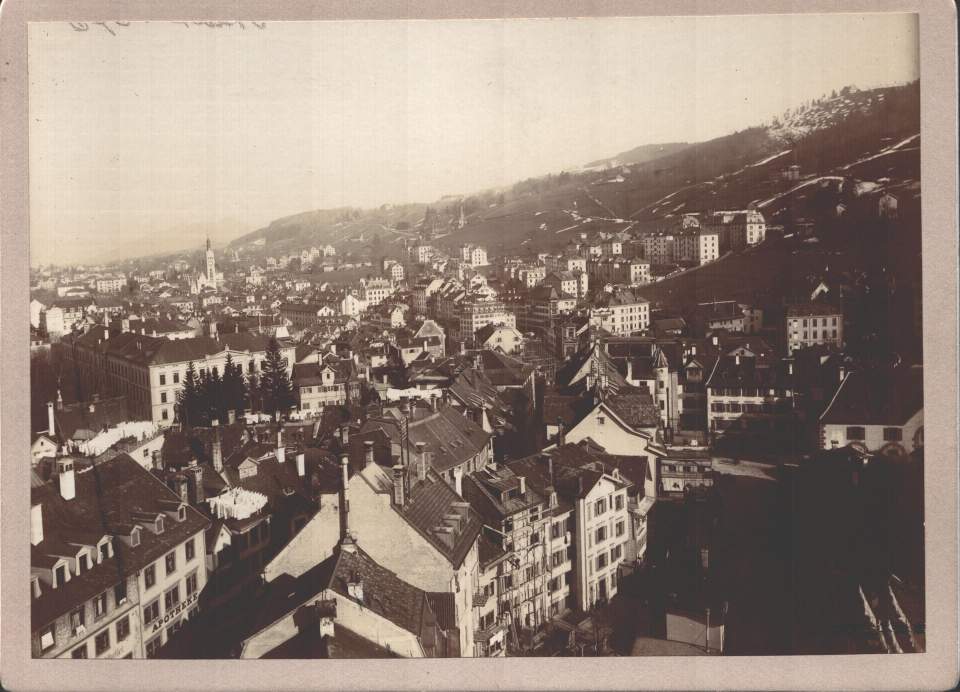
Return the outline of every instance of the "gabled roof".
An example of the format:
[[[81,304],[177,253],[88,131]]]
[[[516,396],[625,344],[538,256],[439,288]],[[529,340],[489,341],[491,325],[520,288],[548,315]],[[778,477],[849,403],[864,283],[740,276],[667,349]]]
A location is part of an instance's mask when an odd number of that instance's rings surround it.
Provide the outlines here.
[[[179,497],[128,455],[123,454],[97,465],[75,467],[75,498],[65,501],[59,493],[56,480],[31,487],[31,503],[42,504],[43,541],[31,548],[31,565],[51,566],[49,557],[63,555],[65,548],[76,554],[80,547],[67,548],[67,544],[78,543],[86,545],[104,535],[127,536],[142,516],[155,516],[165,511],[169,502],[179,503]],[[130,548],[120,540],[112,540],[115,558],[97,564],[55,589],[43,585],[41,597],[32,601],[32,626],[37,629],[108,589],[122,579],[158,559],[191,536],[205,530],[210,522],[194,508],[187,507],[185,520],[181,522],[168,518],[160,535],[148,530],[140,530],[140,545]]]
[[[480,532],[482,524],[480,517],[449,485],[434,472],[429,471],[425,481],[416,483],[410,490],[408,498],[403,507],[399,509],[401,515],[443,555],[456,569],[460,566],[475,543]],[[445,517],[451,514],[460,514],[463,518],[459,531],[452,535],[452,542],[448,544],[439,538],[433,529],[444,524]]]
[[[919,411],[923,409],[923,365],[901,366],[872,370],[853,371],[847,374],[820,420],[821,424],[878,425],[902,426]]]
[[[81,402],[65,405],[54,413],[56,432],[61,440],[82,439],[90,439],[104,430],[113,427],[130,420],[128,410],[126,396],[121,396],[87,402]]]

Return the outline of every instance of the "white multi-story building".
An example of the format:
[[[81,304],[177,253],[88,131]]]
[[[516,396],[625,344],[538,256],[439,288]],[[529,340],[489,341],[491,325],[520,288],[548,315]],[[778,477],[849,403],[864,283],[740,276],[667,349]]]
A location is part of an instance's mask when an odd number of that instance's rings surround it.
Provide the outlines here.
[[[650,263],[637,259],[626,260],[622,258],[604,257],[596,260],[591,260],[588,266],[590,278],[597,285],[602,286],[609,283],[633,286],[643,285],[650,282]]]
[[[96,279],[96,291],[99,293],[118,293],[122,291],[126,283],[125,279],[121,277],[105,277]]]
[[[393,282],[389,279],[381,278],[374,278],[372,279],[360,279],[360,299],[363,301],[365,309],[378,304],[394,293],[395,289]]]
[[[460,252],[462,261],[472,267],[488,266],[488,258],[486,248],[470,244],[461,245]]]
[[[211,522],[129,456],[124,453],[95,466],[67,457],[57,458],[54,478],[31,489],[31,605],[32,655],[36,658],[153,658],[179,628],[199,611],[199,596],[207,582],[205,534]]]
[[[636,296],[630,291],[620,291],[601,296],[597,304],[590,309],[590,320],[593,325],[602,328],[615,335],[630,335],[646,330],[649,325],[649,301]]]
[[[676,255],[675,238],[673,234],[662,232],[654,232],[645,235],[640,238],[640,243],[644,258],[651,264],[670,264],[676,261]]]
[[[843,313],[841,308],[824,302],[809,302],[787,306],[786,325],[788,349],[790,353],[805,347],[822,346],[841,348],[843,344]]]
[[[693,262],[699,265],[716,260],[719,256],[719,233],[709,230],[696,228],[678,233],[675,237],[675,256],[677,260]]]

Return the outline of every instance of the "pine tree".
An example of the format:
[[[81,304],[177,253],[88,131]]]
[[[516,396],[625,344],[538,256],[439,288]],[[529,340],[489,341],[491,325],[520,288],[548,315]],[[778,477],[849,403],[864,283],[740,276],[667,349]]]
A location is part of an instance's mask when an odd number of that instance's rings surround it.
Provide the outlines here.
[[[222,379],[217,368],[213,367],[202,379],[202,387],[205,415],[207,422],[214,420],[225,422],[226,412],[226,408],[223,393],[223,384]]]
[[[243,376],[242,367],[232,361],[232,356],[228,354],[222,379],[222,395],[224,412],[234,410],[238,415],[244,411],[247,405],[247,387]]]
[[[267,413],[272,415],[278,411],[285,412],[294,404],[293,388],[287,370],[287,359],[283,357],[275,337],[271,337],[268,345],[260,379],[260,388],[262,399],[263,410]]]
[[[187,427],[201,424],[198,418],[199,411],[200,395],[199,383],[194,363],[190,361],[184,379],[183,387],[177,396],[177,405],[180,422]]]

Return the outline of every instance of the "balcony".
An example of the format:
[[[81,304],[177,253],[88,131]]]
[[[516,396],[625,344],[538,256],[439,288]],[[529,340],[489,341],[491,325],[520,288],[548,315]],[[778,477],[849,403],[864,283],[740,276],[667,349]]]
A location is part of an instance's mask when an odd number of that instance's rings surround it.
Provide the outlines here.
[[[486,592],[474,592],[472,599],[472,603],[473,607],[482,607],[486,604],[490,597]]]

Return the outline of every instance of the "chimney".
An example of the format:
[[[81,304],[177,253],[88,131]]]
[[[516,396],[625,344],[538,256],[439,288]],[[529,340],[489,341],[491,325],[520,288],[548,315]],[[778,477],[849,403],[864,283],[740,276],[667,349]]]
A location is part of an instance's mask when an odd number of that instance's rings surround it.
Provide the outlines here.
[[[278,427],[276,441],[276,456],[278,463],[283,464],[285,461],[285,447],[283,441],[283,434],[282,427]]]
[[[59,387],[57,391],[56,410],[63,410],[63,402],[62,393]]]
[[[427,462],[425,450],[425,443],[421,442],[417,442],[415,445],[416,450],[415,461],[418,481],[424,481],[426,476],[426,470]]]
[[[454,489],[458,496],[463,497],[462,484],[463,473],[460,467],[454,468],[454,479],[455,485]]]
[[[190,491],[188,477],[184,474],[178,473],[169,478],[168,484],[180,500],[185,503],[190,503]]]
[[[736,365],[740,365],[741,362],[739,353],[735,357],[735,363]]]
[[[524,476],[518,476],[519,484],[519,489],[521,497],[526,495],[526,480]]]
[[[68,501],[75,498],[75,489],[74,460],[70,457],[65,457],[57,460],[57,468],[60,494],[63,499]]]
[[[794,374],[793,366],[793,362],[791,361],[789,362],[788,363],[788,372],[789,376]]]
[[[199,505],[205,501],[205,492],[203,484],[203,467],[198,464],[195,457],[183,471],[187,478],[188,496],[189,503],[193,505]]]
[[[161,450],[155,450],[151,452],[151,466],[153,470],[158,471],[163,471],[163,462],[161,454]],[[196,463],[196,459],[192,459],[192,463]]]
[[[349,442],[349,423],[342,425],[340,429],[341,444],[345,447]]]
[[[31,520],[30,524],[31,534],[31,546],[37,546],[44,540],[42,520],[42,504],[33,504],[31,507]]]
[[[398,507],[403,507],[405,503],[405,469],[401,464],[397,464],[392,467],[393,477],[393,502]]]
[[[373,440],[364,440],[364,451],[365,466],[369,466],[375,463],[374,444]]]
[[[712,338],[712,343],[714,346],[718,346],[718,344],[719,340],[717,335],[713,335]]]
[[[55,434],[55,425],[54,406],[54,402],[48,402],[47,404],[48,432],[51,436]]]
[[[215,429],[215,438],[212,445],[212,452],[211,452],[213,467],[218,474],[223,471],[222,444],[217,420],[213,420],[211,424]]]
[[[233,425],[236,421],[236,409],[231,409],[227,411],[228,425]]]
[[[347,496],[349,485],[349,462],[347,454],[341,457],[341,482],[339,503],[340,507],[340,540],[342,542],[349,537],[349,523],[348,519],[349,509],[349,500]]]
[[[564,422],[562,418],[558,417],[557,422],[558,431],[557,434],[557,446],[562,446],[566,443],[565,434],[565,426]]]
[[[840,384],[842,384],[846,376],[846,370],[844,366],[840,364],[839,369],[839,380]]]
[[[633,373],[632,360],[629,358],[627,358],[626,363],[626,379],[629,383],[633,381]]]
[[[691,355],[696,356],[696,345],[692,345],[691,348]]]

